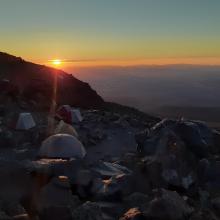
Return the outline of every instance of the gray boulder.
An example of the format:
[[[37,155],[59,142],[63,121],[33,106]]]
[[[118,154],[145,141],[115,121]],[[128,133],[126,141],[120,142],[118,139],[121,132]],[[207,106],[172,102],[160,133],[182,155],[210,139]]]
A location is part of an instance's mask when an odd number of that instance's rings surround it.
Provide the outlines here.
[[[205,123],[200,122],[196,121],[180,121],[176,126],[176,130],[179,135],[185,143],[194,154],[199,157],[207,157],[207,155],[210,151],[212,146],[214,145],[214,139],[212,130],[207,127]]]
[[[191,152],[193,152],[196,156],[200,158],[203,157],[207,157],[208,154],[213,148],[216,143],[215,138],[216,137],[215,133],[216,132],[211,129],[204,123],[199,121],[183,120],[174,120],[164,119],[153,127],[152,127],[146,140],[149,146],[149,144],[154,145],[157,140],[164,132],[165,131],[169,130],[175,133],[175,135],[179,137],[181,139]],[[152,149],[148,146],[148,153],[152,153]]]
[[[187,204],[178,193],[174,191],[170,191],[163,189],[159,191],[157,196],[150,202],[148,207],[144,215],[148,218],[146,219],[161,220],[167,219],[172,220],[183,220],[188,218],[186,217],[189,217],[193,210]]]
[[[56,219],[68,219],[72,216],[70,211],[72,208],[76,208],[80,203],[79,199],[75,196],[73,196],[71,191],[69,182],[67,177],[54,177],[47,185],[43,187],[37,196],[36,201],[36,208],[38,212],[42,219],[55,219],[50,216],[56,216]],[[63,217],[63,213],[66,213],[65,218]],[[53,214],[56,213],[56,215]]]
[[[188,152],[187,148],[182,140],[171,129],[163,128],[160,132],[151,138],[146,140],[144,146],[144,151],[147,156],[144,158],[145,162],[145,172],[149,179],[149,180],[154,187],[160,187],[168,185],[180,188],[187,189],[195,182],[196,178],[195,172],[191,168],[196,166],[197,160],[195,160],[195,156],[190,152]]]

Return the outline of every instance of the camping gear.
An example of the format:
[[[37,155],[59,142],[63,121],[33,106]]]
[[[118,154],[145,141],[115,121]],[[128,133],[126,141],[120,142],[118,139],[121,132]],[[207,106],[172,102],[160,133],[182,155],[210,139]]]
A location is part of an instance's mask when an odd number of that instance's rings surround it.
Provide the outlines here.
[[[36,126],[36,124],[31,114],[32,113],[20,113],[18,117],[18,119],[16,123],[15,129],[20,130],[28,130]]]
[[[71,135],[67,134],[56,134],[47,138],[42,144],[39,152],[39,156],[42,158],[82,158],[86,155],[86,151],[84,147],[80,141],[75,137]]]
[[[62,120],[61,120],[57,126],[54,132],[54,134],[68,134],[73,136],[77,138],[78,138],[78,134],[74,128],[74,127],[66,123]]]
[[[77,123],[82,121],[83,119],[79,110],[77,109],[72,109],[71,112],[71,120],[73,123]]]
[[[71,116],[71,107],[68,105],[61,105],[63,106],[59,107],[56,113],[56,116],[61,119],[67,123],[71,124],[72,123]]]
[[[79,110],[77,109],[73,109],[68,105],[64,105],[60,107],[59,107],[56,113],[56,116],[61,119],[65,122],[70,124],[75,123],[81,122],[83,119]]]

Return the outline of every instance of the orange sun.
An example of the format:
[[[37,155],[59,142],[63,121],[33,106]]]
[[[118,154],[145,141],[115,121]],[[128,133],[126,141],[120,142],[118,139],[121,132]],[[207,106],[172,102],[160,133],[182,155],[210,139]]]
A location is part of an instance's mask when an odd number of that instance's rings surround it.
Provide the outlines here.
[[[53,65],[58,66],[60,66],[62,62],[60,61],[62,60],[56,59],[55,59],[51,61]]]

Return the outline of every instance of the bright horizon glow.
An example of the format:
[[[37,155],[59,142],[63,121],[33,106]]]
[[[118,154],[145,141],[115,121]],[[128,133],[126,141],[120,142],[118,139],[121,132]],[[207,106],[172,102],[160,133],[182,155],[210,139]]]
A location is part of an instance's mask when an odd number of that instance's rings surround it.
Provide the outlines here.
[[[1,46],[0,50],[4,51],[13,55],[20,56],[27,60],[43,64],[50,59],[58,58],[62,59],[62,69],[70,65],[82,66],[125,65],[151,65],[173,64],[186,62],[190,64],[197,63],[201,64],[219,65],[220,53],[220,15],[219,11],[220,7],[220,0],[156,0],[113,0],[109,1],[97,0],[40,0],[36,1],[24,0],[2,0],[0,10],[0,19],[1,33],[0,38]],[[49,65],[56,66],[60,66],[55,64],[49,63]]]
[[[51,66],[59,66],[61,63],[63,71],[64,70],[70,72],[76,68],[81,68],[112,67],[126,67],[145,66],[149,66],[153,65],[157,66],[170,65],[178,65],[178,64],[182,65],[186,64],[193,65],[203,65],[220,66],[220,58],[216,57],[202,57],[198,58],[173,58],[151,59],[140,59],[134,60],[136,59],[124,60],[67,60],[63,59],[62,61],[53,60],[52,62],[35,61],[35,62],[40,63]]]
[[[51,63],[56,66],[60,66],[62,62],[61,61],[60,59],[53,59],[55,60],[51,60]]]

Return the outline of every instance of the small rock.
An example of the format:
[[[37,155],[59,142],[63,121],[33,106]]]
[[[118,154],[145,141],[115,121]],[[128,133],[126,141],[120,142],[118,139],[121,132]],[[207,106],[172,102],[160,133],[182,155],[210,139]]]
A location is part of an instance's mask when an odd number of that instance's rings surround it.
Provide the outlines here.
[[[92,202],[87,202],[82,205],[74,210],[73,209],[72,216],[72,220],[103,220],[101,209],[96,203]]]
[[[147,220],[147,218],[145,218],[142,212],[137,208],[132,208],[130,209],[123,215],[124,216],[119,219],[121,220]]]

